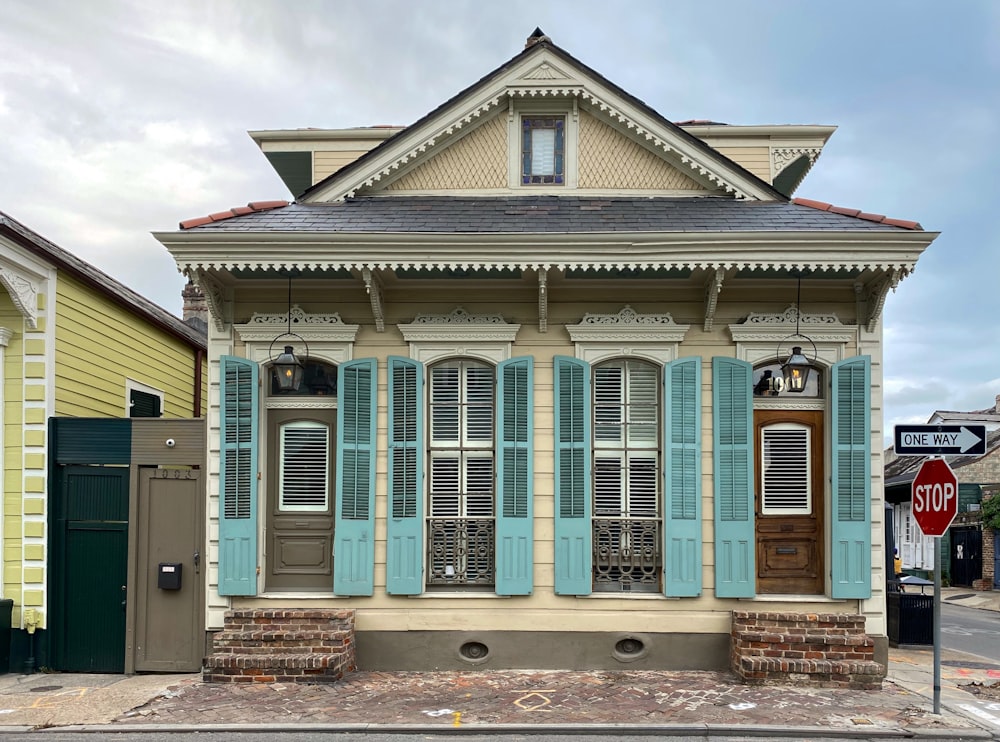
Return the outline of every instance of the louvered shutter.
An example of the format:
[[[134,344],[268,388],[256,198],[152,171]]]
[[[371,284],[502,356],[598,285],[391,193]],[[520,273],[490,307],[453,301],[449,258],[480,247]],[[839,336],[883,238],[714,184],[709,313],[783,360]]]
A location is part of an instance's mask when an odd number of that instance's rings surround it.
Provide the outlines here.
[[[339,367],[338,435],[335,518],[334,592],[339,595],[369,596],[373,594],[374,565],[374,509],[376,410],[376,362],[373,358],[347,362]]]
[[[555,531],[555,593],[567,595],[584,595],[592,593],[592,582],[590,460],[591,454],[590,409],[590,369],[587,363],[571,357],[558,356],[554,358],[555,426],[555,484],[556,496]]]
[[[671,597],[693,597],[701,594],[703,580],[702,575],[701,432],[701,358],[678,359],[666,366],[664,378],[664,462],[665,496],[664,519],[664,594]]]
[[[737,359],[718,357],[712,359],[713,387],[713,444],[715,531],[715,593],[717,597],[740,598],[755,596],[755,530],[753,501],[752,410],[752,368],[750,364]]]
[[[423,433],[423,364],[407,358],[393,356],[388,359],[389,367],[388,471],[389,507],[387,526],[387,541],[386,590],[387,594],[412,595],[421,594],[423,587],[423,462],[424,456]]]
[[[253,596],[257,590],[257,497],[259,397],[258,365],[246,359],[223,355],[220,360],[220,434],[221,440],[220,467],[219,562],[219,595]]]
[[[831,487],[833,496],[831,533],[832,543],[832,598],[871,598],[871,479],[870,356],[857,356],[834,364],[831,376],[832,398],[832,468]]]
[[[527,595],[532,593],[533,582],[533,358],[523,357],[503,361],[497,368],[497,398],[499,406],[496,417],[498,426],[496,438],[498,446],[496,532],[497,553],[496,560],[496,593],[502,595]]]

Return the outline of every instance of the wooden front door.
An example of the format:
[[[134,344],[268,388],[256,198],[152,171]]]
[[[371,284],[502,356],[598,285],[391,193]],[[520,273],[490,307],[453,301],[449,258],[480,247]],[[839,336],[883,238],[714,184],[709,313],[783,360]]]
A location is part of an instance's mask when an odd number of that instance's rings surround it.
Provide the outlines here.
[[[823,592],[823,523],[823,413],[819,411],[758,410],[754,414],[755,439],[757,592],[761,594],[819,594]]]

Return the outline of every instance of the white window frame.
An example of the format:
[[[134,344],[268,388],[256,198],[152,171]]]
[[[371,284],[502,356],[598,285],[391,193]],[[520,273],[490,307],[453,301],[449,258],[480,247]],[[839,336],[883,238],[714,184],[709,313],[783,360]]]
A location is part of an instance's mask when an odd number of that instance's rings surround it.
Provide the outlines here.
[[[765,446],[765,440],[768,430],[788,430],[805,431],[805,460],[804,464],[805,472],[805,504],[801,507],[777,507],[767,505],[768,495],[765,489],[764,471],[761,472],[761,515],[811,515],[813,510],[812,452],[813,436],[813,431],[810,426],[795,422],[777,422],[762,427],[759,444],[761,448],[761,462],[766,461]]]
[[[558,100],[544,100],[518,99],[511,97],[508,102],[508,185],[512,190],[527,191],[540,194],[551,193],[563,193],[568,189],[577,189],[578,179],[579,106],[576,97],[568,97]],[[564,121],[564,143],[563,184],[522,184],[522,122],[525,117],[529,118],[548,117],[561,117]]]
[[[278,469],[277,484],[278,510],[282,512],[325,512],[329,509],[330,499],[330,459],[331,447],[334,442],[330,426],[318,420],[303,419],[283,422],[278,425],[278,440],[277,463]],[[285,433],[288,428],[301,428],[320,429],[324,431],[326,435],[322,482],[324,499],[322,504],[300,505],[290,505],[285,503]]]
[[[132,391],[139,391],[159,398],[160,404],[160,417],[163,417],[165,413],[165,395],[164,391],[135,380],[126,377],[125,384],[125,417],[131,417],[131,395]]]

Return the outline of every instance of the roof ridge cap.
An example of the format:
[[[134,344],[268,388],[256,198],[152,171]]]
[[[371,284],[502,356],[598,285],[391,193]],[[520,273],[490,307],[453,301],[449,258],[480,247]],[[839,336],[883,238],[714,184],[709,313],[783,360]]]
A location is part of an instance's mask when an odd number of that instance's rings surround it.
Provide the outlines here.
[[[251,213],[271,210],[288,206],[290,202],[283,200],[270,200],[250,202],[244,207],[234,207],[226,211],[218,212],[205,216],[184,220],[179,223],[179,228],[183,230]]]

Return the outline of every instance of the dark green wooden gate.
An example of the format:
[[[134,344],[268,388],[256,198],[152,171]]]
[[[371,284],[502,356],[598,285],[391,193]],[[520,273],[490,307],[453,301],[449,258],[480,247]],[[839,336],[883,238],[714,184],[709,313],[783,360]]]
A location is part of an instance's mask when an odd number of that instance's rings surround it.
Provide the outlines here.
[[[59,535],[52,546],[63,551],[55,562],[62,566],[56,575],[59,609],[59,625],[54,637],[55,664],[59,670],[75,672],[124,672],[126,616],[125,606],[127,577],[128,537],[129,471],[127,467],[85,466],[60,466],[59,491],[56,504],[56,530]]]

